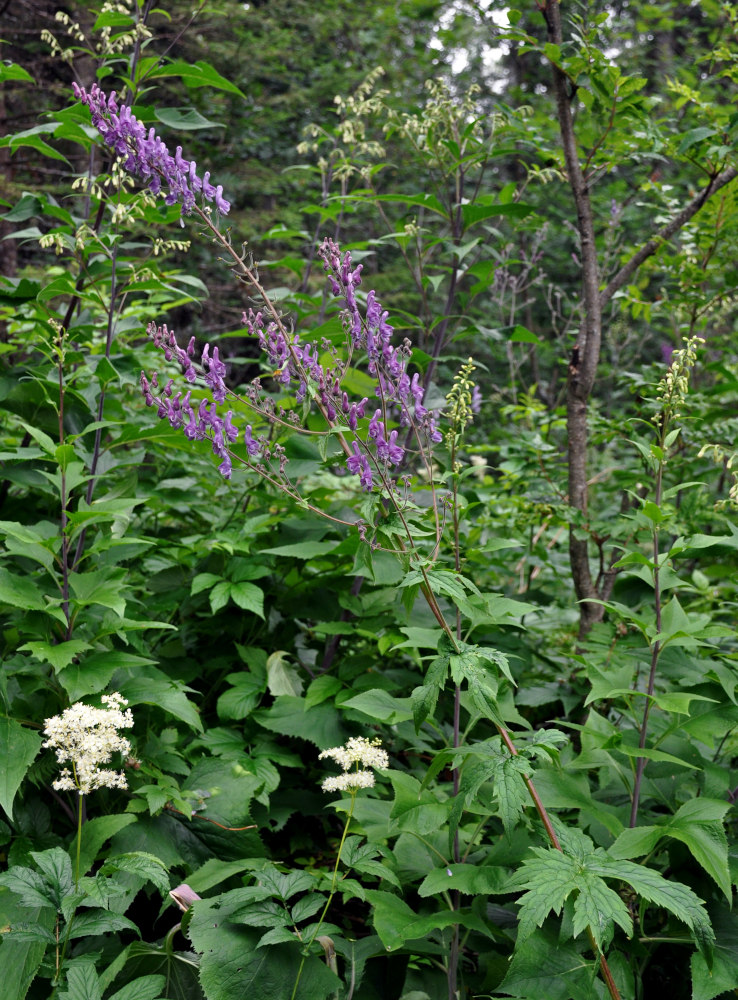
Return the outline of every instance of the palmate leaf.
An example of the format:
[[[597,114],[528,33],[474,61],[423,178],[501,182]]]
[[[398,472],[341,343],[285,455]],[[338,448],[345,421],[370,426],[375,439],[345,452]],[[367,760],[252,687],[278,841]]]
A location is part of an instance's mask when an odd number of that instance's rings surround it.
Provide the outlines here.
[[[686,924],[691,930],[698,949],[710,968],[715,938],[703,901],[688,887],[681,883],[668,880],[652,869],[627,861],[611,859],[598,850],[591,860],[591,870],[610,878],[617,878],[627,883],[640,895],[647,900],[666,909]]]
[[[566,899],[576,890],[574,905],[574,934],[590,927],[599,947],[608,944],[617,922],[629,936],[632,932],[632,921],[620,897],[607,886],[603,878],[618,879],[626,883],[646,900],[666,909],[688,925],[700,952],[709,966],[714,942],[714,935],[702,900],[687,886],[666,879],[654,870],[629,862],[609,858],[602,849],[591,850],[591,841],[580,833],[569,837],[563,847],[574,846],[574,857],[551,848],[533,848],[533,857],[526,860],[510,882],[528,890],[520,899],[521,906],[518,942],[522,943],[545,919],[551,911],[559,914]],[[589,844],[589,854],[581,850]]]

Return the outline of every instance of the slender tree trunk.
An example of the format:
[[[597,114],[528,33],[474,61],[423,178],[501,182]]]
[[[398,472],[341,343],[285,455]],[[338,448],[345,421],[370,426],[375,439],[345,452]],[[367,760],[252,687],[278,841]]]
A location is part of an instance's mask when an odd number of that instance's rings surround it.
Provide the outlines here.
[[[696,195],[666,224],[642,244],[610,279],[605,287],[601,288],[589,187],[579,159],[571,106],[577,88],[559,66],[552,61],[553,83],[557,114],[567,173],[576,211],[582,266],[582,317],[579,332],[569,360],[567,384],[568,476],[569,505],[574,509],[569,531],[570,564],[577,599],[580,603],[580,640],[603,617],[604,609],[597,601],[608,598],[614,579],[614,570],[601,573],[599,586],[593,577],[590,562],[590,543],[588,519],[588,404],[596,379],[601,347],[603,311],[616,292],[630,280],[644,261],[657,252],[660,246],[675,235],[714,195],[738,176],[738,169],[732,167],[712,173],[706,186]],[[560,0],[546,0],[541,9],[546,22],[549,42],[561,47],[562,41]]]
[[[569,532],[569,548],[572,573],[577,599],[581,602],[580,639],[602,615],[602,606],[590,602],[598,597],[590,568],[588,539],[583,535],[588,514],[587,462],[588,402],[594,384],[599,360],[602,329],[602,311],[599,294],[600,285],[592,210],[588,186],[580,165],[572,120],[570,84],[566,76],[554,63],[553,77],[556,106],[568,178],[576,208],[582,266],[582,318],[577,339],[569,360],[567,383],[568,476],[569,504],[582,515],[571,522]],[[561,18],[559,0],[547,0],[544,11],[548,32],[548,41],[560,46],[562,42]]]

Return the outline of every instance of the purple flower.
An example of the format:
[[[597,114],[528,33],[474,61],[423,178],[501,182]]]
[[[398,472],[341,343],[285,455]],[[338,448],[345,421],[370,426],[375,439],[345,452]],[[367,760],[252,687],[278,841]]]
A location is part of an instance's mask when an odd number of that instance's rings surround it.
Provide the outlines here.
[[[188,161],[182,157],[181,147],[177,147],[175,157],[170,154],[166,145],[152,127],[147,131],[141,122],[133,115],[130,107],[117,104],[115,91],[107,96],[95,82],[89,92],[75,83],[73,87],[75,96],[90,108],[92,123],[98,130],[106,143],[123,161],[124,169],[147,183],[152,194],[159,195],[164,185],[169,190],[164,200],[168,206],[180,201],[182,216],[191,214],[196,202],[196,194],[201,192],[205,201],[214,202],[219,213],[226,215],[230,209],[230,203],[222,197],[223,187],[210,184],[208,171],[202,180],[197,175],[195,161]]]

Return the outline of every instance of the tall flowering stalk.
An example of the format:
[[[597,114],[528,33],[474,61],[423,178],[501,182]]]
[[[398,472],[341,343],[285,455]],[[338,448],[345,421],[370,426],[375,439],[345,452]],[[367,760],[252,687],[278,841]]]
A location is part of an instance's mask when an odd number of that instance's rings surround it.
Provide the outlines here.
[[[48,738],[41,746],[55,750],[58,763],[71,765],[63,768],[52,786],[57,790],[77,791],[80,799],[77,810],[76,886],[79,881],[82,815],[82,798],[96,789],[104,787],[126,789],[127,783],[124,773],[99,766],[110,762],[114,753],[128,754],[131,749],[130,741],[118,732],[133,726],[131,709],[121,709],[128,701],[116,692],[110,695],[102,695],[103,708],[97,708],[78,702],[59,715],[45,720],[44,735]]]
[[[350,804],[336,856],[329,895],[309,940],[306,944],[290,1000],[295,998],[306,958],[318,935],[337,889],[339,867],[344,846],[353,815],[357,795],[360,790],[373,787],[375,783],[374,770],[389,768],[389,758],[387,753],[381,746],[381,742],[378,737],[371,741],[363,737],[354,737],[349,739],[345,745],[324,750],[319,755],[319,759],[330,758],[340,765],[343,773],[323,780],[321,787],[326,792],[340,791],[347,792],[350,796]]]

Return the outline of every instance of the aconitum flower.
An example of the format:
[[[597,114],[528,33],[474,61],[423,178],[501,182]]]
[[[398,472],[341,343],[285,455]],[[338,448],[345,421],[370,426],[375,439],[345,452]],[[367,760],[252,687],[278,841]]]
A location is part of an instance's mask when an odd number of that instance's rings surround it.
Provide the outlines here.
[[[107,769],[101,769],[99,765],[110,761],[113,753],[129,754],[131,747],[129,740],[119,735],[118,730],[133,727],[133,719],[130,709],[122,710],[121,706],[128,703],[118,692],[101,697],[105,708],[95,708],[79,702],[68,708],[60,715],[46,719],[44,733],[47,737],[42,747],[55,749],[58,763],[70,762],[73,769],[63,768],[52,786],[57,790],[77,790],[80,796],[102,787],[127,788],[125,774]]]
[[[180,201],[182,216],[190,214],[195,206],[198,193],[207,202],[214,202],[217,210],[224,215],[230,211],[230,203],[223,198],[223,187],[210,184],[208,171],[201,179],[197,173],[196,162],[183,159],[181,146],[176,148],[175,156],[171,155],[166,145],[153,128],[148,129],[133,115],[130,107],[117,104],[115,91],[107,96],[95,82],[89,91],[74,82],[73,89],[76,97],[90,108],[92,122],[108,145],[122,161],[124,170],[147,183],[151,194],[158,195],[167,187],[165,202],[168,206]]]

